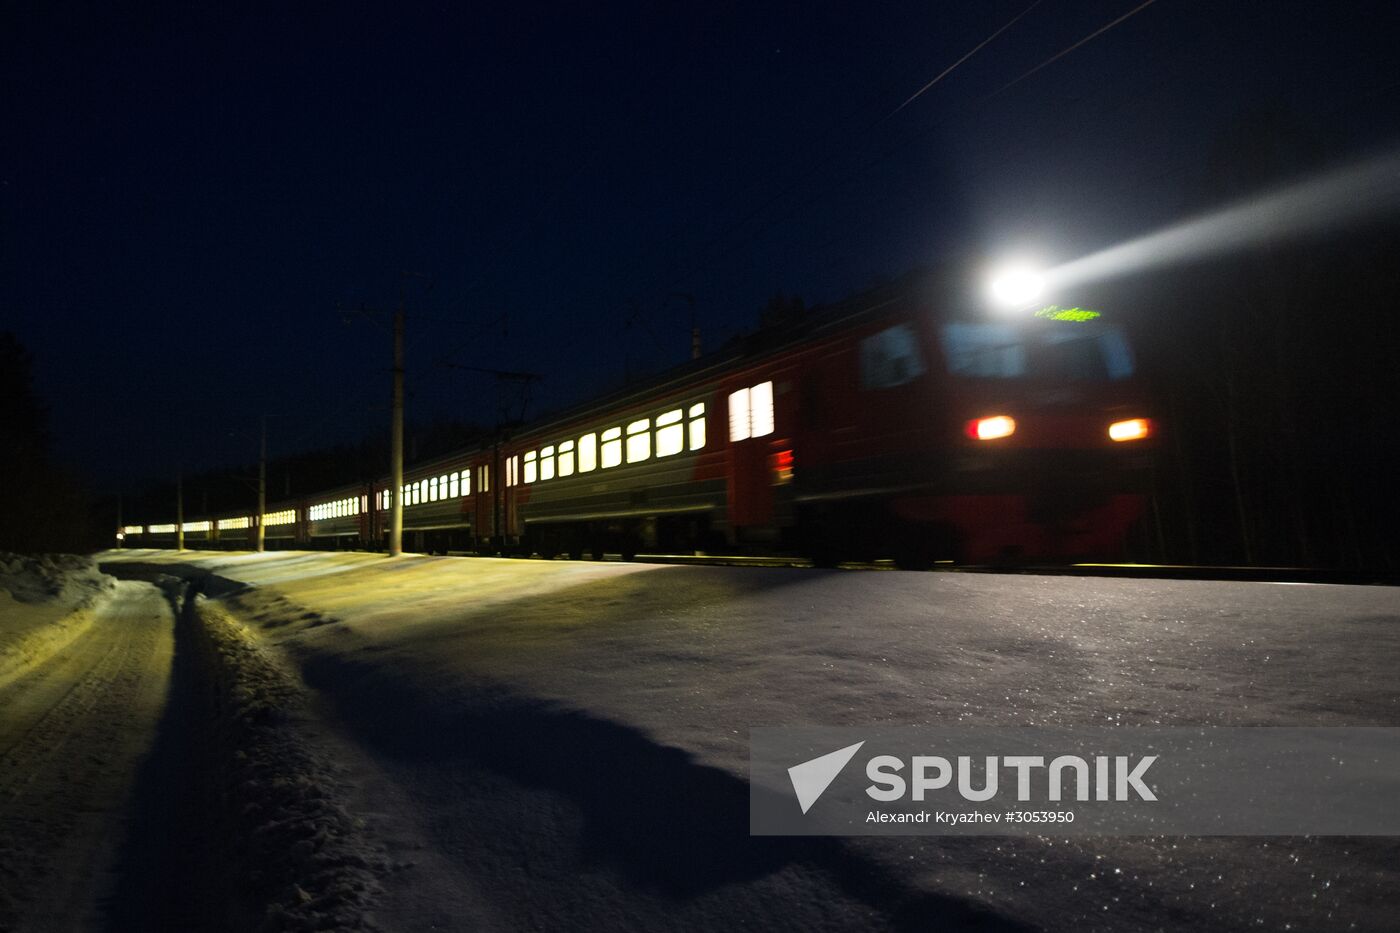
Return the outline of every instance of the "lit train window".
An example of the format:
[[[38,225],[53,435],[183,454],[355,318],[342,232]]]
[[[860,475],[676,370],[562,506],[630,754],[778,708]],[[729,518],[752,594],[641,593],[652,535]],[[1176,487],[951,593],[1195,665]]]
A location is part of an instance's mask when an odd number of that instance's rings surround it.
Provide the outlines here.
[[[523,483],[528,484],[536,482],[538,478],[538,465],[537,461],[538,451],[528,451],[524,456]]]
[[[728,395],[729,423],[729,438],[731,442],[739,441],[749,438],[751,433],[749,409],[750,402],[748,389],[742,389]]]
[[[490,477],[489,466],[484,465],[478,468],[478,492],[483,493],[488,492],[490,488]]]
[[[699,403],[690,407],[689,412],[689,449],[693,451],[704,448],[706,440],[705,409],[704,403]]]
[[[565,477],[572,475],[575,470],[575,442],[571,440],[560,442],[558,450],[558,476]]]
[[[460,494],[460,474],[455,472],[449,475],[448,494],[449,498],[457,498]]]
[[[431,477],[429,484],[429,493],[428,498],[431,503],[439,500],[439,477]]]
[[[602,432],[601,439],[601,466],[606,469],[619,465],[622,461],[621,427],[613,427]]]
[[[629,424],[627,428],[627,461],[631,463],[643,461],[650,457],[651,451],[650,419],[640,419]]]
[[[439,495],[439,499],[445,499],[449,497],[448,489],[449,475],[443,475],[438,478]]]
[[[544,448],[540,451],[540,478],[542,481],[554,478],[555,472],[555,447],[551,445]]]
[[[506,484],[508,487],[515,486],[518,482],[519,459],[518,455],[507,458],[506,465]]]
[[[416,498],[416,503],[422,503],[427,501],[428,486],[426,478],[418,482],[418,490]]]
[[[751,436],[757,438],[773,433],[774,427],[773,383],[770,381],[756,385],[751,389],[750,398]]]
[[[593,471],[597,466],[597,446],[598,438],[596,433],[590,433],[579,438],[577,447],[578,471],[584,473]]]
[[[365,494],[361,496],[359,513],[362,514],[368,511],[368,495]]]
[[[659,415],[656,419],[655,444],[657,457],[664,457],[680,453],[684,450],[685,438],[684,426],[681,422],[682,416],[682,409],[676,409]]]
[[[774,432],[773,387],[772,382],[768,381],[746,389],[742,389],[729,395],[729,422],[731,442],[765,436]]]

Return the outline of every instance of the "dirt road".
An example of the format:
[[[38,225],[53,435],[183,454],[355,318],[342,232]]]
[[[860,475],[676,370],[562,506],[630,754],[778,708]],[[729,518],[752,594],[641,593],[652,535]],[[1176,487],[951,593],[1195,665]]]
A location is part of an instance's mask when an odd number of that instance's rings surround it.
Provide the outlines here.
[[[99,606],[93,625],[64,649],[0,685],[0,930],[62,931],[103,927],[103,903],[111,894],[114,856],[126,833],[137,766],[153,744],[167,692],[173,649],[173,616],[165,597],[150,583],[121,582],[112,598]]]

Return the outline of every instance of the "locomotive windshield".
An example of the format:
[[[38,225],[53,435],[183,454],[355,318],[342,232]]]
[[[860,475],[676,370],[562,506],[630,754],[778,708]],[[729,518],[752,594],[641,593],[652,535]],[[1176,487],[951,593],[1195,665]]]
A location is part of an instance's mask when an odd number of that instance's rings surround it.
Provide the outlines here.
[[[1126,339],[1119,328],[1096,323],[1078,322],[1055,326],[1026,328],[1004,323],[961,322],[943,324],[941,336],[949,371],[956,375],[980,378],[1027,378],[1060,381],[1114,381],[1128,378],[1134,373],[1134,362]]]

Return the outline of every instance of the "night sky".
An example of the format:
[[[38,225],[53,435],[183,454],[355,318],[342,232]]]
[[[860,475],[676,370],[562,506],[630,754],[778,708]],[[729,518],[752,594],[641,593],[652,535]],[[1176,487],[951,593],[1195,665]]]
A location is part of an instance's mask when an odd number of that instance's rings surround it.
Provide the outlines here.
[[[1043,1],[922,97],[891,116],[910,95],[1028,7],[1028,0],[971,3],[837,4],[279,5],[5,4],[0,16],[0,329],[13,329],[33,354],[58,453],[100,488],[254,459],[257,416],[271,413],[274,454],[388,433],[388,317],[344,312],[408,305],[410,417],[493,421],[497,394],[490,379],[440,362],[542,373],[532,412],[579,400],[687,355],[691,298],[707,349],[751,326],[772,294],[799,294],[809,305],[839,298],[946,252],[989,257],[1024,248],[1059,261],[1156,229],[1200,208],[1199,182],[1220,142],[1250,112],[1277,111],[1323,142],[1330,162],[1382,151],[1400,140],[1394,13],[1389,4],[1156,2],[1036,73],[1017,79],[1141,3]]]

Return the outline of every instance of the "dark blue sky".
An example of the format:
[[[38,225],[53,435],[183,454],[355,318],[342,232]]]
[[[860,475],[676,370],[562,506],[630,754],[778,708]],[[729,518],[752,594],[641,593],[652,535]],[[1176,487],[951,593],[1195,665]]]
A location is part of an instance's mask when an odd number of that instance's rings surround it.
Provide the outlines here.
[[[1060,260],[1160,226],[1197,207],[1208,161],[1241,118],[1262,108],[1284,113],[1339,161],[1400,140],[1394,48],[1400,36],[1390,4],[1159,2],[1003,92],[1003,86],[1139,4],[1046,0],[913,105],[885,119],[909,95],[1029,5],[1029,0],[970,3],[469,5],[129,5],[7,4],[0,16],[4,131],[0,140],[0,328],[15,330],[34,353],[59,452],[100,484],[249,459],[254,448],[230,429],[252,430],[260,412],[275,412],[273,451],[355,439],[387,425],[388,319],[344,321],[337,308],[392,308],[403,285],[409,306],[412,414],[492,420],[496,393],[488,378],[436,365],[438,361],[543,373],[535,411],[617,385],[625,372],[680,361],[687,353],[690,295],[709,348],[752,323],[772,293],[799,293],[809,304],[841,297],[948,249],[990,256],[1022,246]]]

